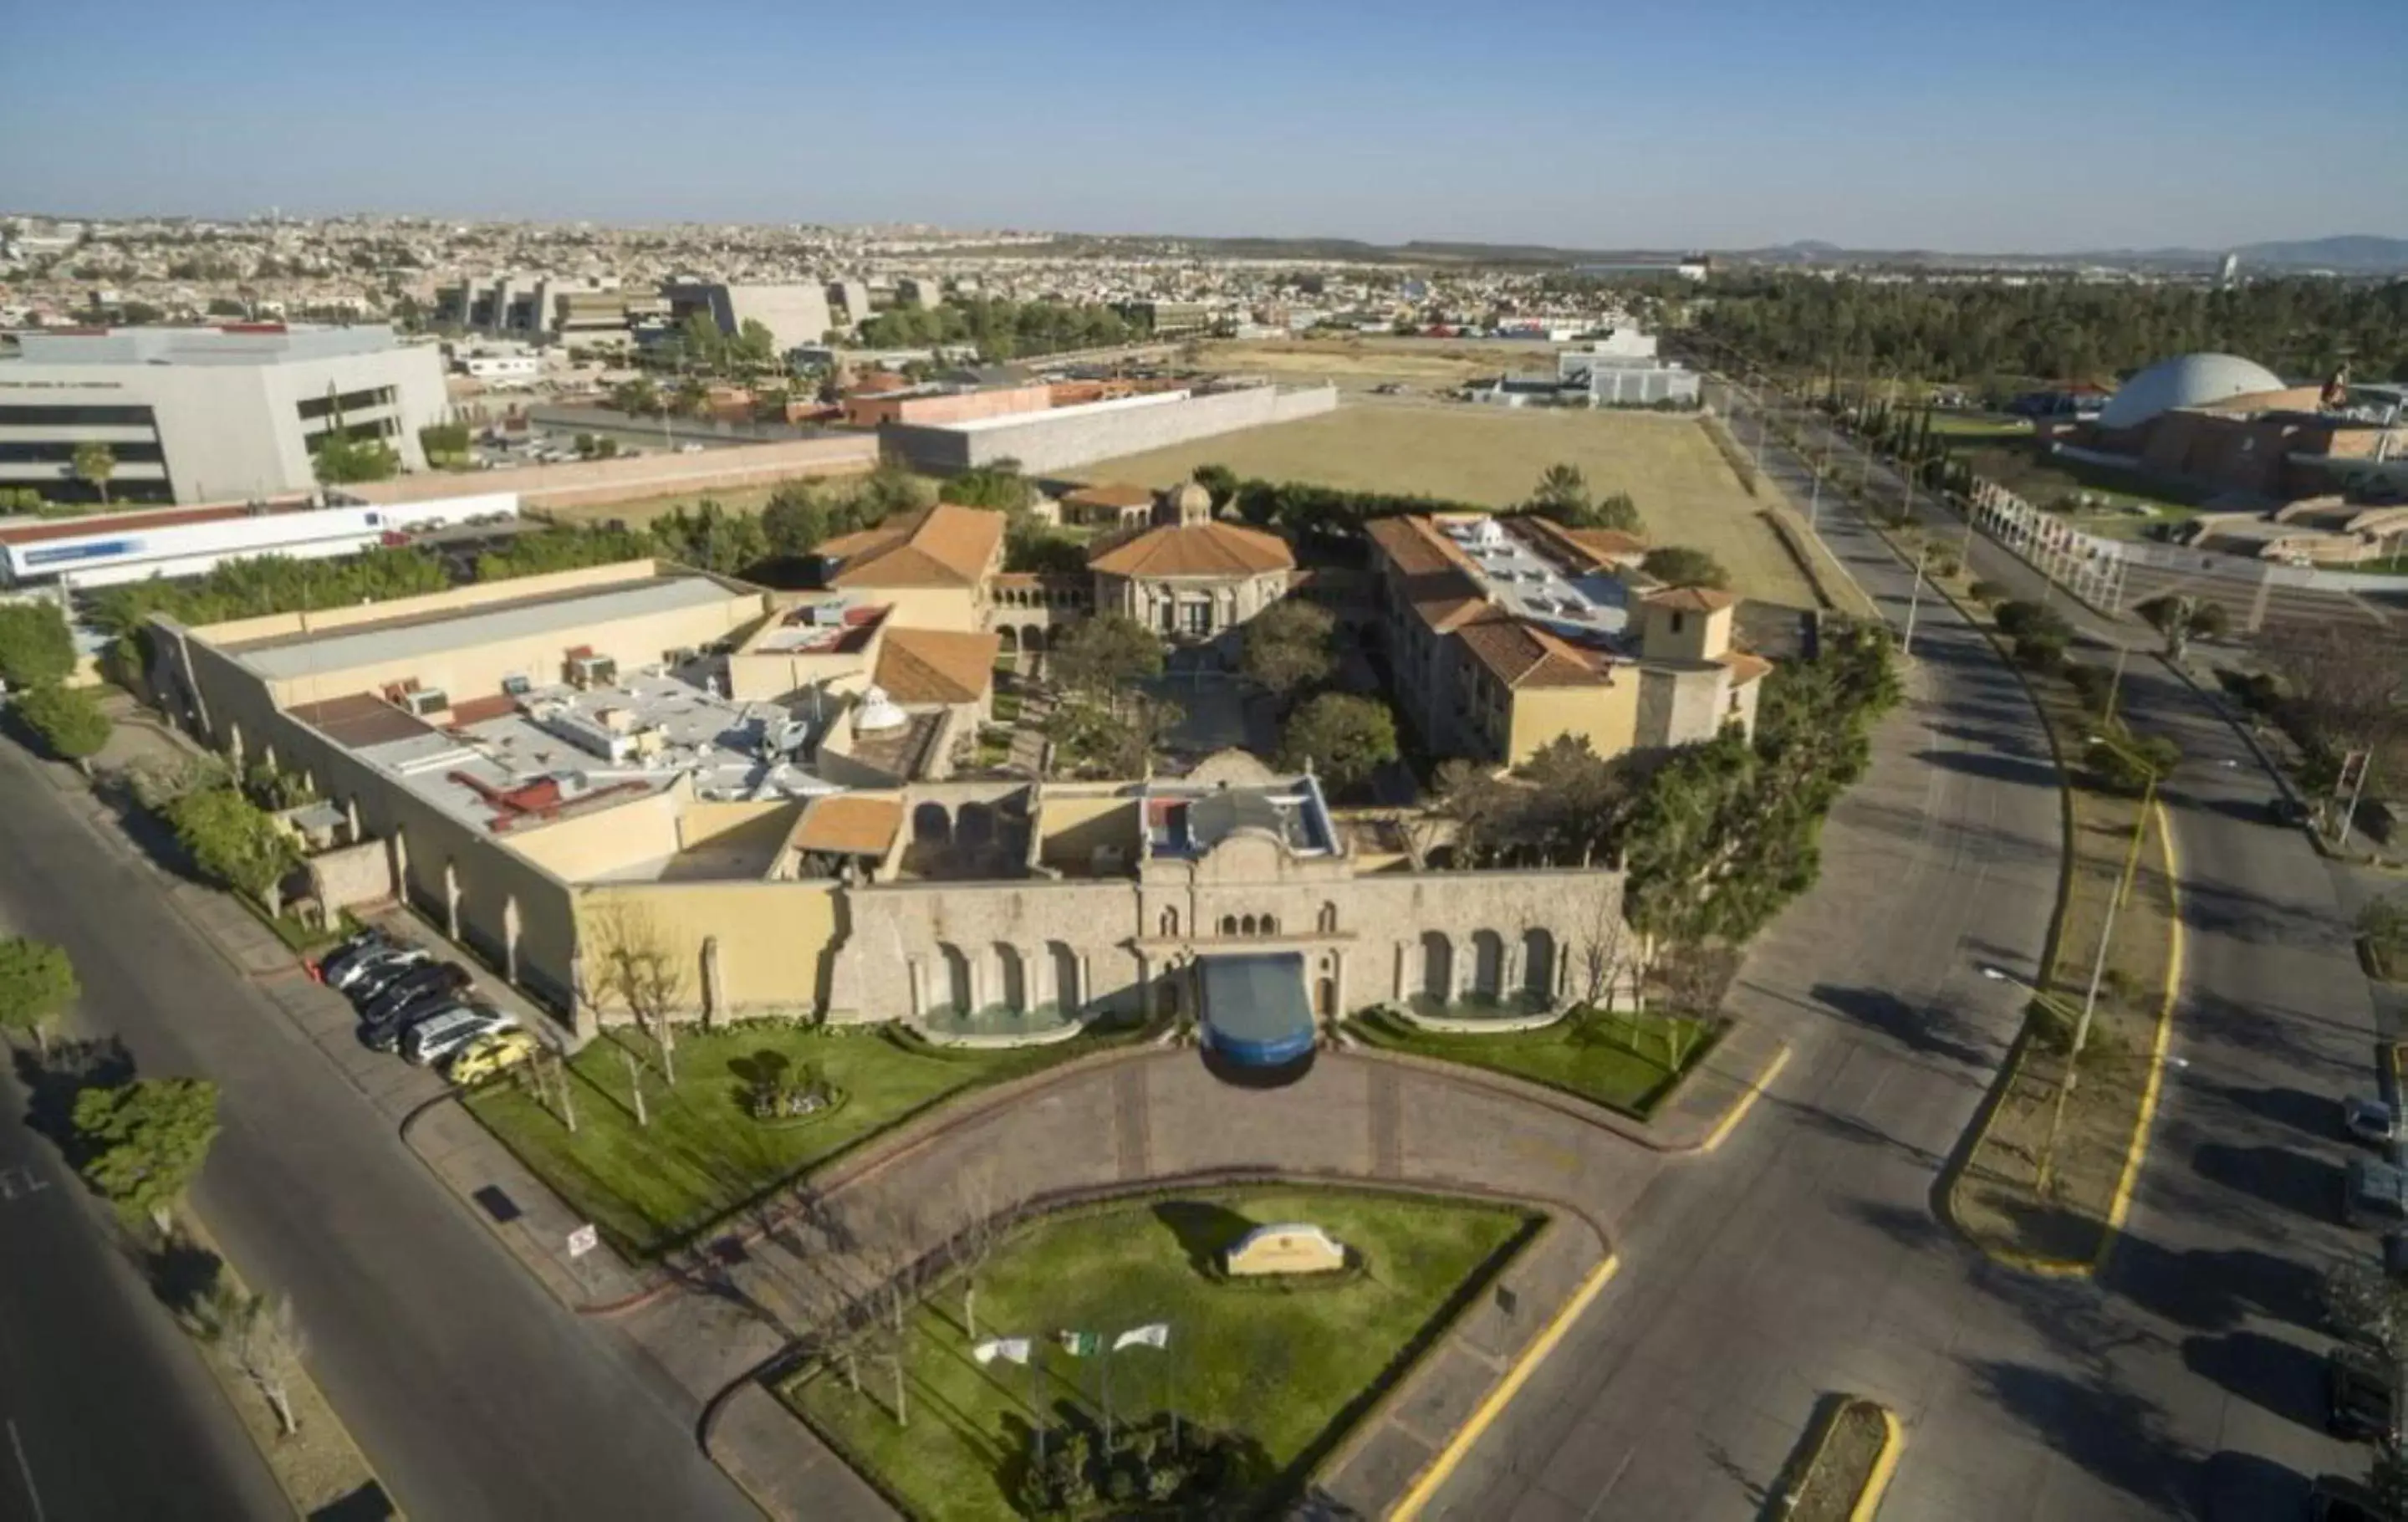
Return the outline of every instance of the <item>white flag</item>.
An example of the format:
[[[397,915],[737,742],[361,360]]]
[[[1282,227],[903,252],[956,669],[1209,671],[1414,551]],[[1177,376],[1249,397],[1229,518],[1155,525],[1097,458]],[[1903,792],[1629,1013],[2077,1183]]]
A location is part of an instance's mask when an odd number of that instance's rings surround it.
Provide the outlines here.
[[[1113,1352],[1138,1345],[1167,1348],[1170,1328],[1167,1323],[1154,1323],[1129,1329],[1119,1334],[1112,1343]]]
[[[1030,1359],[1032,1349],[1031,1341],[1025,1338],[988,1340],[976,1344],[973,1349],[973,1356],[981,1365],[987,1365],[999,1357],[1014,1363],[1025,1365]]]

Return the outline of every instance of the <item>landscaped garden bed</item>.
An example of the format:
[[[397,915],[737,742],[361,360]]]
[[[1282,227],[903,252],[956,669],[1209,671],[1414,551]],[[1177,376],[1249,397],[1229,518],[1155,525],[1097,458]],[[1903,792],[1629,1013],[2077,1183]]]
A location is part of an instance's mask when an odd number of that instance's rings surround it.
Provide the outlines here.
[[[1010,1050],[939,1049],[888,1026],[834,1029],[764,1019],[681,1033],[667,1064],[652,1041],[629,1029],[615,1029],[567,1061],[575,1130],[538,1094],[531,1077],[486,1086],[465,1098],[466,1108],[563,1198],[626,1252],[651,1256],[688,1239],[735,1209],[819,1167],[878,1132],[973,1088],[1024,1075],[1139,1036],[1125,1027],[1054,1044]],[[751,1101],[765,1066],[798,1074],[816,1070],[837,1100],[813,1115],[756,1120]],[[638,1121],[626,1056],[632,1050],[644,1092],[644,1124]]]
[[[1488,1034],[1429,1030],[1383,1010],[1351,1020],[1348,1029],[1374,1047],[1484,1068],[1545,1085],[1610,1109],[1644,1118],[1713,1045],[1723,1027],[1707,1020],[1655,1012],[1584,1010],[1538,1029]]]
[[[1803,1471],[1790,1490],[1791,1505],[1783,1515],[1788,1522],[1850,1522],[1882,1467],[1883,1457],[1891,1445],[1890,1420],[1879,1405],[1859,1397],[1842,1400],[1819,1430],[1817,1439],[1802,1457]]]
[[[1273,1513],[1535,1233],[1541,1219],[1519,1210],[1470,1202],[1315,1188],[1266,1188],[1145,1198],[1042,1219],[1000,1243],[975,1274],[977,1337],[966,1328],[961,1280],[939,1284],[909,1312],[898,1338],[881,1317],[854,1342],[825,1346],[818,1361],[782,1386],[787,1401],[906,1513],[924,1518],[1005,1518],[1045,1506],[1051,1515],[1131,1515],[1150,1499],[1168,1515],[1237,1515]],[[1342,1242],[1361,1268],[1311,1287],[1240,1285],[1220,1279],[1221,1256],[1255,1226],[1311,1221]],[[1063,1334],[1093,1334],[1093,1349],[1073,1354]],[[1027,1339],[1027,1363],[992,1343]],[[1103,1431],[1108,1377],[1112,1428],[1108,1452]],[[1124,1332],[1161,1328],[1112,1351]],[[1039,1468],[1035,1432],[1042,1427],[1048,1459]],[[897,1357],[904,1407],[896,1411]]]

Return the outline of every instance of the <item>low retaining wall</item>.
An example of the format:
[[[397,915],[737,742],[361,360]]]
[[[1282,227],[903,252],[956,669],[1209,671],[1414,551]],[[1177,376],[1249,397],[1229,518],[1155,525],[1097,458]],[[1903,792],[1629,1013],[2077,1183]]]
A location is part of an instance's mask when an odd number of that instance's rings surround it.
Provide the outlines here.
[[[1453,1017],[1419,1014],[1406,1006],[1391,1004],[1384,1007],[1407,1024],[1435,1033],[1466,1035],[1519,1033],[1541,1029],[1558,1023],[1570,1013],[1570,1005],[1528,1014],[1489,1017]]]

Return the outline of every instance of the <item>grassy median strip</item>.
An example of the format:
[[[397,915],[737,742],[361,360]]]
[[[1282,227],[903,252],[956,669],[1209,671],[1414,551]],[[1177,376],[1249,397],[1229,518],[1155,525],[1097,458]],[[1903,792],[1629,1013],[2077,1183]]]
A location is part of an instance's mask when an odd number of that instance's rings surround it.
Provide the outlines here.
[[[1485,1069],[1539,1084],[1614,1111],[1643,1119],[1713,1045],[1718,1029],[1707,1021],[1651,1012],[1573,1012],[1551,1026],[1521,1032],[1461,1033],[1423,1028],[1383,1010],[1356,1017],[1348,1028],[1371,1046]]]
[[[2057,914],[2037,999],[1949,1191],[1950,1214],[1958,1228],[1991,1255],[2042,1270],[2086,1271],[2098,1261],[2121,1216],[2134,1159],[2143,1147],[2160,1034],[2175,976],[2178,908],[2162,811],[2100,772],[2088,754],[2090,736],[2123,733],[2101,716],[2106,677],[2033,653],[2028,640],[2013,647],[2061,761],[2068,814],[2068,855]],[[2092,1027],[2070,1094],[2068,1055],[2077,1013],[2090,995],[2095,971],[2097,991]],[[2101,942],[2118,892],[2111,936]]]
[[[828,1162],[868,1138],[969,1089],[1018,1077],[1138,1038],[1134,1031],[1085,1035],[1055,1044],[998,1050],[939,1048],[888,1027],[832,1028],[758,1019],[679,1035],[667,1062],[651,1041],[631,1030],[614,1029],[569,1058],[571,1130],[553,1098],[539,1096],[531,1069],[470,1094],[466,1107],[532,1170],[625,1252],[652,1256],[689,1239],[735,1209]],[[819,1074],[835,1100],[822,1112],[792,1121],[755,1120],[748,1102],[764,1076]],[[636,1086],[644,1094],[639,1122]]]

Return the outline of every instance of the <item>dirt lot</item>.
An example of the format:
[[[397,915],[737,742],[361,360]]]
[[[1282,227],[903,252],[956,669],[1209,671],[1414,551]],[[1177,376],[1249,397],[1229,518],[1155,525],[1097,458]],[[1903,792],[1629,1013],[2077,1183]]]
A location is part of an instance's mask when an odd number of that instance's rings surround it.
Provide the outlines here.
[[[1692,545],[1712,553],[1731,572],[1735,589],[1754,598],[1799,607],[1813,607],[1813,594],[1802,573],[1694,419],[1661,415],[1577,411],[1519,411],[1476,407],[1349,407],[1329,414],[1096,463],[1076,473],[1089,481],[1122,481],[1155,487],[1184,478],[1197,464],[1219,462],[1244,477],[1312,481],[1342,488],[1412,493],[1499,508],[1526,498],[1547,466],[1564,461],[1581,467],[1595,493],[1627,492],[1634,498],[1655,543]]]
[[[694,508],[705,499],[714,501],[728,512],[759,512],[781,483],[764,483],[697,492],[691,490],[666,495],[610,502],[544,507],[533,510],[531,515],[570,524],[599,524],[619,521],[638,528],[677,508]]]

